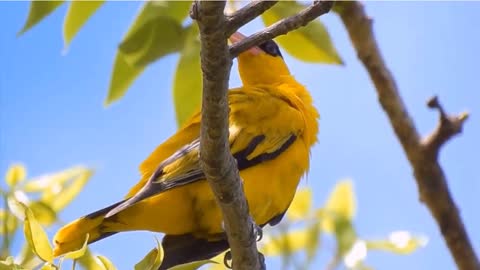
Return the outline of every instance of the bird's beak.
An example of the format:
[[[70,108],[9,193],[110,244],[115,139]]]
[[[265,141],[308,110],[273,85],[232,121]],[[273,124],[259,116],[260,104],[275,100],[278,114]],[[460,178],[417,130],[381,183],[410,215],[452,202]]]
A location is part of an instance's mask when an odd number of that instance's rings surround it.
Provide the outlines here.
[[[229,39],[232,44],[234,44],[241,41],[242,40],[246,38],[246,36],[239,32],[235,32],[235,33],[231,35]],[[256,46],[253,47],[247,50],[249,52],[253,54],[253,55],[257,55],[261,53],[262,51],[261,49]]]

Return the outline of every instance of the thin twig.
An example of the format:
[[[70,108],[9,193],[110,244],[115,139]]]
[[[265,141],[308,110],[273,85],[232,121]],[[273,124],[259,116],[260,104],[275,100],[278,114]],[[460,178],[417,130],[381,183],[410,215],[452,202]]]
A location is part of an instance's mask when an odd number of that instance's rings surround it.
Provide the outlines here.
[[[262,14],[267,10],[277,3],[279,1],[270,1],[256,0],[249,3],[237,11],[232,14],[227,16],[226,35],[228,37],[235,32],[241,27],[245,25]]]
[[[468,117],[468,113],[464,112],[457,116],[453,116],[447,115],[439,101],[436,96],[428,100],[427,105],[429,108],[438,110],[439,114],[439,122],[435,130],[430,135],[423,139],[422,144],[424,147],[427,154],[432,155],[432,158],[437,158],[440,149],[443,144],[451,138],[457,134],[461,133],[463,124]]]
[[[284,35],[291,31],[306,25],[310,22],[322,15],[329,12],[333,6],[334,1],[316,0],[309,6],[297,14],[279,21],[260,31],[237,43],[233,44],[230,48],[230,53],[231,57],[236,57],[242,52],[252,47],[274,38],[280,35]]]
[[[232,62],[229,54],[227,40],[225,34],[226,19],[224,15],[225,1],[196,1],[192,7],[191,17],[197,20],[200,29],[201,45],[201,65],[203,73],[203,83],[202,114],[200,144],[200,155],[202,168],[212,189],[223,215],[224,226],[228,239],[233,259],[233,269],[238,270],[256,270],[264,268],[264,264],[259,255],[256,246],[255,224],[249,215],[249,211],[235,159],[231,155],[228,138],[229,134],[229,111],[227,94],[229,77]]]
[[[429,102],[430,107],[437,108],[440,112],[440,120],[437,129],[429,136],[422,140],[415,127],[411,118],[404,105],[393,77],[384,62],[372,31],[372,20],[367,16],[361,3],[354,1],[352,2],[339,2],[337,8],[359,57],[367,70],[375,86],[381,106],[388,116],[394,131],[400,142],[413,169],[421,200],[426,204],[439,227],[449,249],[459,269],[464,270],[480,270],[480,263],[475,253],[457,208],[448,187],[446,178],[437,158],[439,149],[449,139],[461,132],[461,127],[468,115],[464,114],[457,116],[447,116],[436,98]]]

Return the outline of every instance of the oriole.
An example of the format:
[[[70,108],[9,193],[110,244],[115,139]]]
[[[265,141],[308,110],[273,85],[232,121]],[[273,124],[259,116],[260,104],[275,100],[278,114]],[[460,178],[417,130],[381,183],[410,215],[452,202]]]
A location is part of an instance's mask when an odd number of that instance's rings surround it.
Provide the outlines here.
[[[269,41],[240,54],[238,58],[238,67],[243,86],[229,90],[229,137],[231,152],[237,161],[251,215],[259,226],[274,225],[280,221],[291,203],[300,179],[308,171],[310,149],[317,140],[319,114],[313,105],[309,92],[291,75],[275,42]],[[123,231],[144,230],[165,233],[162,243],[165,253],[161,269],[167,269],[179,264],[210,258],[228,249],[228,243],[222,227],[222,216],[211,190],[199,165],[199,139],[201,116],[198,112],[175,134],[155,149],[140,166],[142,178],[128,193],[124,200],[73,221],[59,230],[54,238],[56,256],[80,248],[88,233],[90,243]],[[236,32],[230,39],[235,42],[245,37]]]

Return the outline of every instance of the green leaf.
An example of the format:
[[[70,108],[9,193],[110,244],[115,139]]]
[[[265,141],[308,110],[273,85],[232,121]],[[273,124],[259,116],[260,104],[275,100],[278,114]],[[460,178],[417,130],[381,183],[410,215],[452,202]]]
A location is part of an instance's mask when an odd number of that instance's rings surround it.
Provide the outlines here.
[[[107,257],[100,255],[97,256],[97,257],[103,265],[105,270],[115,270],[117,269],[113,264]]]
[[[38,221],[42,224],[47,226],[52,224],[56,221],[57,217],[56,213],[52,208],[52,207],[45,203],[41,201],[37,201],[29,204],[28,206],[31,210]]]
[[[410,233],[406,231],[397,231],[391,233],[388,240],[372,240],[366,241],[368,249],[373,250],[380,250],[390,252],[397,254],[406,255],[411,253],[415,251],[419,248],[424,247],[428,243],[428,239],[426,237],[418,236],[414,236]]]
[[[321,230],[317,224],[313,224],[315,225],[309,227],[306,232],[308,236],[307,237],[307,241],[305,247],[308,262],[310,262],[314,259],[319,247],[320,243]]]
[[[65,17],[63,27],[63,31],[64,45],[66,49],[71,41],[81,28],[96,11],[105,1],[72,1],[71,2]]]
[[[55,10],[62,4],[65,2],[63,1],[39,1],[33,0],[30,4],[29,12],[27,20],[23,27],[17,35],[21,35],[30,29]]]
[[[354,228],[352,223],[348,220],[342,217],[338,217],[335,221],[335,234],[337,242],[337,254],[342,256],[352,248],[357,239],[357,235]]]
[[[20,203],[24,208],[25,214],[24,227],[24,231],[25,237],[33,252],[44,261],[47,262],[52,263],[53,259],[53,251],[51,246],[47,235],[42,227],[35,218],[32,212],[28,207],[21,203]]]
[[[6,175],[5,180],[8,186],[13,187],[18,183],[25,180],[27,174],[26,172],[26,168],[21,164],[13,164],[15,165],[11,165],[7,171]]]
[[[174,78],[173,89],[173,95],[176,113],[177,125],[180,126],[193,115],[195,111],[199,110],[201,102],[202,84],[202,77],[200,61],[200,42],[197,35],[199,34],[197,24],[191,24],[186,30],[187,34],[185,40]]]
[[[71,259],[77,259],[85,255],[85,254],[87,250],[88,241],[89,237],[89,234],[87,234],[84,243],[80,249],[66,253],[64,256],[64,258]]]
[[[183,33],[181,24],[174,19],[168,16],[162,16],[149,21],[136,31],[133,32],[125,38],[123,42],[119,45],[119,49],[127,63],[132,66],[143,67],[165,55],[179,51],[182,47],[183,43]]]
[[[307,25],[289,33],[278,37],[276,39],[283,48],[291,55],[305,62],[315,62],[331,64],[343,64],[342,60],[338,54],[333,44],[326,28],[319,20],[314,20]],[[305,6],[294,1],[280,1],[269,10],[262,15],[262,19],[266,25],[271,25],[279,20],[296,14],[305,8]]]
[[[138,67],[130,66],[126,61],[124,55],[117,51],[112,76],[110,83],[109,91],[106,99],[103,105],[107,106],[113,102],[118,100],[124,96],[129,87],[134,81],[143,71],[145,67]]]
[[[181,23],[187,15],[191,3],[187,1],[148,1],[143,7],[128,31],[118,51],[116,56],[108,93],[104,104],[106,106],[123,97],[130,86],[138,76],[142,73],[145,66],[142,66],[159,58],[164,55],[180,49],[182,37],[171,37],[175,32],[181,30]],[[175,44],[166,38],[172,38],[178,42]],[[166,30],[165,34],[156,31]],[[171,29],[166,29],[172,27]]]
[[[289,219],[294,220],[298,220],[305,219],[311,208],[312,204],[312,193],[311,189],[304,188],[296,192],[295,196],[287,212],[287,215]]]
[[[134,269],[137,270],[157,270],[160,266],[164,256],[164,253],[161,245],[157,238],[155,236],[156,244],[157,242],[157,247],[153,249],[139,262],[135,265]]]
[[[321,218],[322,229],[327,232],[334,232],[337,219],[343,222],[342,220],[351,221],[355,215],[356,209],[356,201],[355,194],[353,188],[353,183],[349,180],[344,180],[337,183],[333,190],[330,194],[324,207],[321,212],[325,214]]]
[[[197,261],[190,263],[178,265],[171,268],[168,269],[170,270],[196,270],[203,266],[203,265],[210,264],[218,264],[217,262],[210,260],[204,260],[200,261]]]

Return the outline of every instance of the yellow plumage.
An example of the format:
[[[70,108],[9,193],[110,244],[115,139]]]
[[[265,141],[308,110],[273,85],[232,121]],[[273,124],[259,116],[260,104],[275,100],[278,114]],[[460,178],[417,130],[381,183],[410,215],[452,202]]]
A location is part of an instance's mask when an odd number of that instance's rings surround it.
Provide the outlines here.
[[[240,75],[242,79],[243,87],[229,90],[230,122],[230,135],[229,139],[232,153],[237,160],[251,214],[257,224],[264,225],[270,222],[276,223],[275,217],[281,217],[288,207],[295,193],[299,181],[308,169],[310,148],[316,141],[318,130],[318,115],[308,91],[291,76],[275,44],[271,40],[268,48],[260,47],[241,54],[238,58]],[[88,232],[90,236],[90,243],[117,232],[137,230],[146,230],[164,233],[170,237],[164,239],[164,248],[173,250],[165,253],[173,258],[164,268],[185,262],[214,255],[225,249],[226,241],[223,234],[221,214],[212,192],[199,167],[198,152],[198,142],[201,118],[198,112],[174,135],[155,149],[151,155],[141,164],[140,169],[142,176],[140,182],[131,189],[123,201],[74,221],[59,230],[54,239],[56,256],[80,248]],[[209,249],[203,242],[212,243],[210,252],[204,251]],[[180,236],[190,240],[184,242]],[[279,54],[275,56],[275,47]]]

